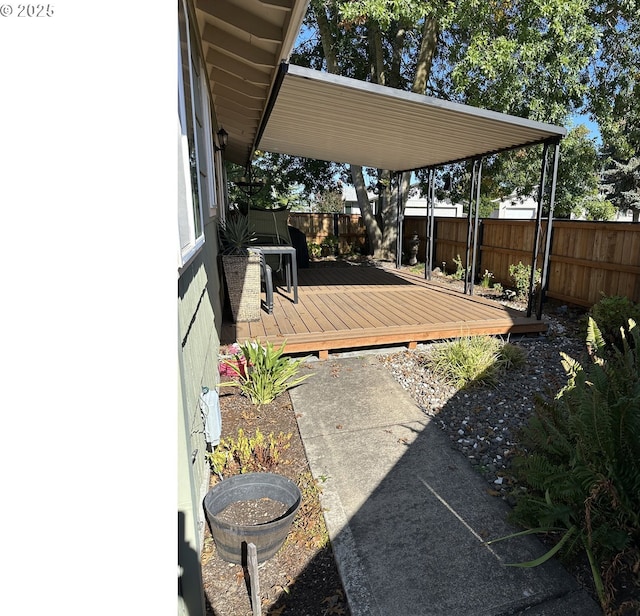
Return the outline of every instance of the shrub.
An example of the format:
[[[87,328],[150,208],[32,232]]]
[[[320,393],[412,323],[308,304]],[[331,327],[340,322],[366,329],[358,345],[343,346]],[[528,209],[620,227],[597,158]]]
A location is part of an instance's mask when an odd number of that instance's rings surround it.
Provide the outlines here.
[[[626,297],[618,296],[603,296],[597,303],[592,306],[590,314],[599,327],[605,342],[610,349],[615,347],[622,351],[622,342],[621,329],[627,325],[629,319],[633,319],[636,323],[640,323],[640,305],[636,304]]]
[[[518,347],[489,336],[473,336],[461,338],[437,345],[433,349],[428,360],[430,367],[457,388],[461,388],[471,383],[490,384],[495,384],[502,371],[521,365],[524,361],[524,352]]]
[[[314,258],[318,258],[321,256],[322,252],[322,247],[320,244],[311,242],[307,242],[308,250],[309,254]]]
[[[464,280],[466,273],[466,269],[463,265],[459,253],[453,260],[456,266],[456,271],[451,275],[454,280]]]
[[[322,254],[327,254],[327,256],[336,256],[339,251],[339,246],[340,242],[338,237],[330,235],[323,239],[321,246],[322,250],[323,248]]]
[[[282,452],[290,447],[291,434],[286,435],[281,432],[276,436],[272,433],[265,437],[257,427],[254,436],[247,436],[241,427],[236,438],[221,439],[214,452],[207,454],[213,471],[220,477],[255,472],[273,472],[280,461]]]
[[[527,300],[529,296],[529,288],[531,277],[531,265],[524,265],[521,261],[516,265],[513,264],[509,265],[509,274],[514,283],[516,292],[516,297],[521,300]],[[534,283],[534,291],[541,281],[541,269],[537,269],[535,274]]]
[[[618,567],[640,568],[640,343],[640,334],[634,321],[629,322],[629,335],[636,344],[630,345],[626,335],[622,337],[622,350],[617,349],[605,356],[605,342],[595,321],[590,317],[587,329],[587,346],[591,355],[591,363],[585,367],[563,353],[563,365],[568,376],[566,386],[550,401],[540,399],[536,403],[535,413],[524,430],[522,441],[525,451],[514,458],[514,472],[527,491],[519,495],[511,518],[536,533],[560,532],[560,541],[546,556],[531,564],[540,564],[557,549],[567,557],[580,549],[587,554],[598,595],[605,613],[611,614],[613,599],[612,580]]]
[[[236,380],[220,383],[219,386],[238,386],[243,394],[250,398],[251,402],[258,406],[269,403],[287,390],[299,384],[312,375],[308,374],[296,377],[303,359],[293,360],[283,356],[285,342],[279,349],[275,349],[270,342],[265,346],[260,345],[259,341],[255,342],[248,341],[239,347],[245,362],[234,360],[224,360],[224,362],[235,374]]]

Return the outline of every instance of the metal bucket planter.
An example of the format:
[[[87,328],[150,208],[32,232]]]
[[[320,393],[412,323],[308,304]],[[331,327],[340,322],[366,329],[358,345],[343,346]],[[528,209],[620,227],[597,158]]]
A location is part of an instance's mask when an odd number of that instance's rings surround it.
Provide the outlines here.
[[[235,476],[225,479],[210,490],[205,497],[204,506],[211,531],[219,554],[223,560],[232,563],[246,565],[247,559],[247,544],[252,543],[256,546],[258,562],[264,562],[273,556],[282,546],[287,536],[296,513],[301,503],[302,494],[294,482],[280,475],[269,473],[249,473]],[[287,508],[286,512],[276,519],[263,523],[249,526],[230,523],[217,517],[225,508],[235,502],[255,500],[265,498],[283,503]]]

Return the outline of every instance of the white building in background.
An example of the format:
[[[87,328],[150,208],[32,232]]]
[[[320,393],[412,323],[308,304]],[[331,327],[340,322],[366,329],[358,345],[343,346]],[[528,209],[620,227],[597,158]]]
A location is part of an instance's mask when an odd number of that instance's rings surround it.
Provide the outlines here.
[[[522,199],[514,195],[500,200],[495,200],[496,208],[490,214],[489,218],[508,219],[531,220],[536,219],[537,207],[537,200],[531,197]]]
[[[461,217],[465,216],[462,204],[453,204],[448,200],[436,201],[434,213],[436,217]],[[422,217],[427,216],[428,212],[427,199],[423,197],[417,196],[408,199],[405,206],[405,217]],[[360,215],[361,213],[357,200],[355,187],[351,186],[344,186],[342,192],[344,204],[344,210],[346,214]],[[376,212],[377,200],[377,196],[372,192],[368,192],[369,201],[373,204],[373,211]]]
[[[533,197],[521,198],[515,195],[512,195],[501,200],[495,200],[496,207],[490,215],[490,218],[528,220],[535,220],[537,213],[537,199]],[[624,213],[618,211],[613,221],[618,222],[632,222],[632,213],[628,211]],[[571,214],[571,220],[586,220],[584,214],[578,216]]]

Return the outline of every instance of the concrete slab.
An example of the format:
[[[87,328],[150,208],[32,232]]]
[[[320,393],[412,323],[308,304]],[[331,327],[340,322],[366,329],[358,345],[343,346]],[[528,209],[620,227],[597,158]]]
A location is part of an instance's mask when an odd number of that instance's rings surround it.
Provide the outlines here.
[[[502,537],[516,530],[505,521],[509,506],[487,493],[487,484],[449,444],[444,434],[427,418],[373,355],[313,363],[313,376],[290,393],[313,475],[324,482],[322,499],[326,522],[353,616],[376,615],[410,615],[502,616],[525,613],[540,616],[573,613],[594,616],[603,614],[597,605],[581,591],[572,577],[555,561],[530,570],[506,565],[531,560],[545,552],[540,542],[529,536],[486,546],[484,540]]]

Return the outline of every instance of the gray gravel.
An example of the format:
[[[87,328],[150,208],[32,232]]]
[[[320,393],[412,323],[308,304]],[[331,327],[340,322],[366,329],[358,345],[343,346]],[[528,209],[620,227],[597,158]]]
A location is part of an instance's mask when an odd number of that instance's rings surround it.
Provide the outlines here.
[[[422,410],[449,436],[452,446],[462,452],[486,479],[491,493],[510,501],[510,493],[514,484],[510,471],[511,461],[519,446],[519,432],[534,410],[535,396],[552,396],[567,382],[561,362],[560,350],[577,359],[584,360],[586,332],[582,312],[570,310],[563,305],[543,316],[550,328],[545,334],[511,337],[509,341],[525,350],[526,361],[524,366],[512,369],[502,376],[497,386],[473,386],[458,391],[427,368],[426,360],[435,343],[420,345],[416,350],[396,352],[379,356],[379,360],[389,369],[395,378],[410,394]]]

